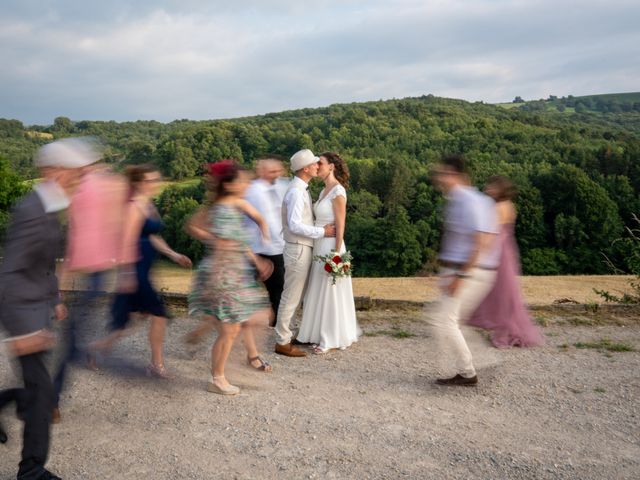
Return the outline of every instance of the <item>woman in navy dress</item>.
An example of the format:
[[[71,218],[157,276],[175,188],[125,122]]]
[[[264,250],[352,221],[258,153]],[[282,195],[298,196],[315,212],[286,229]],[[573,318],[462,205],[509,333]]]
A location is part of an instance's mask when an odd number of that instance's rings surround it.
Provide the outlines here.
[[[131,190],[131,196],[126,211],[122,266],[119,270],[118,277],[117,294],[112,307],[112,320],[110,326],[112,333],[103,339],[92,344],[93,351],[106,351],[122,336],[129,322],[131,313],[136,312],[149,315],[151,319],[149,338],[151,350],[151,361],[146,370],[148,375],[163,378],[171,377],[164,366],[163,348],[167,319],[167,313],[163,302],[151,283],[149,276],[150,270],[158,252],[184,267],[191,267],[191,259],[172,250],[159,234],[162,228],[162,222],[152,200],[158,192],[161,179],[160,173],[150,165],[130,166],[126,171]]]

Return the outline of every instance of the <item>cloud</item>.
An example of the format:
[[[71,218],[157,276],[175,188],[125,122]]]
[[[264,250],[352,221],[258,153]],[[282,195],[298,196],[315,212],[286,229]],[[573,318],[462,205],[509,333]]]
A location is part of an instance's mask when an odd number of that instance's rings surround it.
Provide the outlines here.
[[[17,118],[29,123],[50,123],[55,116],[64,115],[75,119],[156,120],[224,118],[336,103],[428,94],[487,101],[507,101],[519,94],[525,98],[638,90],[640,74],[640,32],[636,26],[640,4],[629,1],[472,0],[319,1],[310,6],[306,2],[253,0],[234,2],[185,0],[181,1],[41,2],[27,0],[9,2],[0,22],[0,59],[5,67],[0,73],[0,116]]]

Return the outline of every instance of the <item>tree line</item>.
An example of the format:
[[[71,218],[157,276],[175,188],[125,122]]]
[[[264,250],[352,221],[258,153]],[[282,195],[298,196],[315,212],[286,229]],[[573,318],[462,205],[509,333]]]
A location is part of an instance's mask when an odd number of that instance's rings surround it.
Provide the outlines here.
[[[406,276],[435,271],[440,236],[442,199],[429,180],[429,168],[444,154],[463,153],[470,163],[473,183],[481,187],[489,176],[500,173],[513,179],[519,188],[517,233],[525,274],[608,273],[612,264],[626,272],[634,245],[624,227],[634,228],[633,214],[639,212],[640,174],[640,113],[631,112],[584,113],[533,112],[428,96],[418,98],[336,105],[227,120],[205,121],[178,120],[167,124],[147,121],[121,123],[89,121],[76,122],[60,116],[50,126],[25,126],[14,120],[0,120],[0,155],[6,158],[4,171],[27,178],[34,175],[30,159],[37,147],[53,138],[75,135],[95,135],[106,144],[106,159],[118,169],[129,163],[151,162],[158,166],[166,177],[177,180],[199,176],[205,162],[231,157],[249,166],[259,155],[276,154],[287,157],[301,148],[311,148],[314,152],[337,151],[347,160],[352,174],[348,203],[348,227],[345,240],[354,257],[357,276]],[[180,249],[199,259],[204,249],[182,232],[183,220],[203,202],[204,189],[201,183],[185,185],[176,183],[166,189],[157,201],[166,223],[165,236]]]

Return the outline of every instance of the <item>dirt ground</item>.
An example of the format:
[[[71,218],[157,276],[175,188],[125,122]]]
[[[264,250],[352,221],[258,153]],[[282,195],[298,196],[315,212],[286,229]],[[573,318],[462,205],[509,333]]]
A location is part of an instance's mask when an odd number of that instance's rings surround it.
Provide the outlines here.
[[[275,366],[272,374],[259,373],[246,366],[241,344],[235,346],[227,377],[243,389],[239,397],[224,397],[206,392],[209,338],[193,356],[188,352],[180,338],[197,323],[179,311],[167,335],[167,366],[178,376],[172,381],[154,381],[141,374],[149,356],[145,321],[102,362],[98,373],[77,367],[62,401],[63,422],[54,427],[49,468],[66,479],[279,479],[283,478],[370,479],[634,479],[640,476],[640,410],[637,400],[640,393],[640,326],[637,309],[537,309],[533,315],[543,326],[547,345],[534,349],[498,350],[490,347],[484,332],[466,330],[480,379],[478,387],[437,387],[433,382],[445,364],[435,351],[423,310],[399,309],[358,312],[359,321],[365,334],[357,344],[346,351],[294,360],[272,354],[273,334],[266,328],[262,339],[265,355]],[[1,416],[10,436],[9,444],[0,446],[0,478],[13,478],[19,456],[21,426],[6,409]],[[94,338],[104,325],[104,310],[85,316],[83,339]],[[5,353],[0,359],[0,388],[16,383]]]

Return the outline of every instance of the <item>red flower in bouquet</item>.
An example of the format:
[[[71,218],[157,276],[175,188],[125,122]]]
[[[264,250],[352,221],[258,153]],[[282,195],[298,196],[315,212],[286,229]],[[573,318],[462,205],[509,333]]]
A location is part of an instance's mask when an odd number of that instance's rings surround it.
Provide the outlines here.
[[[332,279],[332,284],[336,285],[336,279],[342,277],[351,276],[351,263],[352,257],[351,253],[347,251],[340,255],[335,252],[330,253],[326,255],[318,255],[314,256],[314,260],[321,262],[325,271]]]

